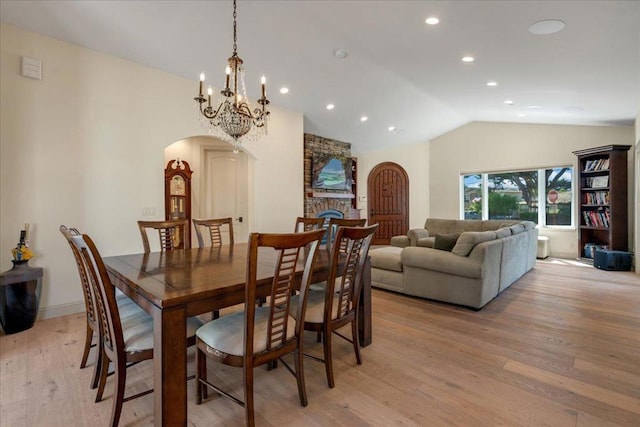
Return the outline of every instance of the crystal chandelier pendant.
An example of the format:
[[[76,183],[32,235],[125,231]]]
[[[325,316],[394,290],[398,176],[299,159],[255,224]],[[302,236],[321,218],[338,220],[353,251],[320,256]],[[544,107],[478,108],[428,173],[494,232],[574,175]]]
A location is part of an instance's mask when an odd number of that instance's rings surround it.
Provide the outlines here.
[[[233,54],[228,60],[226,71],[225,88],[220,92],[220,96],[212,105],[212,89],[209,88],[207,98],[203,94],[204,73],[200,77],[199,94],[193,99],[199,111],[200,119],[211,135],[216,136],[228,142],[233,146],[234,152],[238,152],[241,143],[250,140],[256,140],[267,134],[267,125],[269,114],[267,108],[269,101],[266,97],[266,82],[263,76],[261,82],[261,97],[256,101],[260,106],[252,109],[247,96],[244,78],[243,60],[237,55],[236,8],[236,0],[233,0],[233,7]]]

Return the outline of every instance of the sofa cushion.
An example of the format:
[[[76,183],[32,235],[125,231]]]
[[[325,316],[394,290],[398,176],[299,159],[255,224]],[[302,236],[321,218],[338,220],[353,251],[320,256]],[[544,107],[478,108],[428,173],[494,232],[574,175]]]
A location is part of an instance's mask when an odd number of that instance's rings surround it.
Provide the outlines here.
[[[521,224],[524,226],[525,230],[530,230],[536,227],[536,223],[532,221],[523,221]]]
[[[403,272],[403,264],[402,266],[400,255],[403,248],[395,247],[385,247],[371,250],[369,252],[371,260],[371,266],[374,268],[378,268],[386,270],[390,270],[399,272]]]
[[[525,226],[522,224],[514,224],[516,225],[512,225],[510,228],[512,235],[515,235],[520,233],[524,231],[525,230]]]
[[[474,246],[480,243],[496,239],[496,231],[485,231],[483,232],[465,232],[461,234],[452,250],[452,253],[460,256],[467,257],[472,250]]]
[[[459,237],[459,233],[453,233],[449,234],[436,234],[434,241],[433,247],[434,249],[443,250],[451,252],[457,241]]]
[[[434,246],[435,241],[435,237],[424,237],[417,240],[417,246],[420,247],[426,247],[433,248]]]
[[[497,238],[501,239],[506,237],[511,236],[511,229],[508,227],[503,227],[496,230],[496,232]]]
[[[454,232],[459,234],[468,231],[483,231],[482,226],[483,221],[479,220],[455,220]]]
[[[455,227],[457,220],[428,218],[425,223],[425,227],[429,232],[429,236],[434,236],[439,233],[451,233],[455,232]]]

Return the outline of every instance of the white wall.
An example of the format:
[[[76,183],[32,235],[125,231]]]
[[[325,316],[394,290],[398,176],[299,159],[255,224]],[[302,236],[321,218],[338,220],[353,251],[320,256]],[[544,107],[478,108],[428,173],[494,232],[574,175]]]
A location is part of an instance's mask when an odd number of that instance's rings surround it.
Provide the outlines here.
[[[424,226],[425,220],[429,213],[429,204],[430,182],[428,166],[429,162],[429,143],[419,143],[392,148],[362,153],[352,153],[358,160],[358,184],[357,189],[358,197],[367,196],[367,181],[370,171],[378,164],[384,162],[395,162],[404,168],[409,178],[409,228],[420,228]],[[362,218],[368,218],[368,202],[358,201],[358,208],[362,209],[361,214]]]
[[[430,142],[430,159],[429,170],[431,186],[429,204],[430,216],[438,218],[459,218],[459,178],[462,173],[499,171],[501,170],[568,165],[576,166],[576,158],[572,151],[598,146],[614,144],[633,145],[633,127],[607,127],[518,124],[473,122],[435,139]],[[555,230],[548,228],[542,228],[539,233],[550,237],[550,251],[552,255],[571,258],[578,255],[577,230]],[[631,149],[628,153],[629,159],[629,194],[630,228],[629,241],[631,247],[633,240],[633,223],[634,153]]]
[[[31,246],[36,255],[31,265],[43,267],[45,276],[41,304],[44,318],[83,309],[80,285],[71,252],[58,230],[60,224],[75,226],[93,237],[103,256],[140,252],[142,248],[136,222],[141,217],[143,208],[155,207],[158,220],[164,216],[164,148],[177,141],[204,133],[196,117],[192,99],[198,83],[106,55],[1,24],[0,48],[0,266],[3,271],[10,267],[10,251],[15,245],[25,222],[31,224]],[[288,231],[294,219],[303,212],[303,114],[272,107],[268,136],[259,141],[248,143],[247,148],[255,158],[254,189],[255,199],[249,202],[256,213],[255,230]],[[43,79],[39,81],[20,76],[20,56],[30,56],[43,60]]]

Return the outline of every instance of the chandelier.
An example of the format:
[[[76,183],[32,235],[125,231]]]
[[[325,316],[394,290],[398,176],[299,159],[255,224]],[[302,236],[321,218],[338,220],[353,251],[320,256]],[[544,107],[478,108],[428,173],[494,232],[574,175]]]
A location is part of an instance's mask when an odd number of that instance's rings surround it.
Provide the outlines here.
[[[261,78],[261,97],[256,102],[261,106],[253,109],[249,103],[245,88],[243,60],[237,55],[236,8],[236,0],[233,0],[233,54],[228,60],[224,89],[220,92],[221,96],[214,103],[217,107],[212,106],[213,89],[209,87],[206,99],[203,94],[204,74],[200,74],[199,93],[194,99],[199,111],[201,121],[210,133],[230,143],[234,147],[234,152],[238,152],[240,143],[246,140],[255,140],[267,133],[267,124],[269,113],[266,108],[270,101],[266,98],[265,77]]]

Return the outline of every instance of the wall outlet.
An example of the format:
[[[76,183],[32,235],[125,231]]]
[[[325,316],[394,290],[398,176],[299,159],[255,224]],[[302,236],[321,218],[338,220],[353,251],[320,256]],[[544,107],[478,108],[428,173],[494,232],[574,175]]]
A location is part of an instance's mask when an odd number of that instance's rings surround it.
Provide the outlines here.
[[[144,217],[155,216],[156,212],[156,211],[155,207],[144,207],[146,208],[142,208],[142,216]]]

